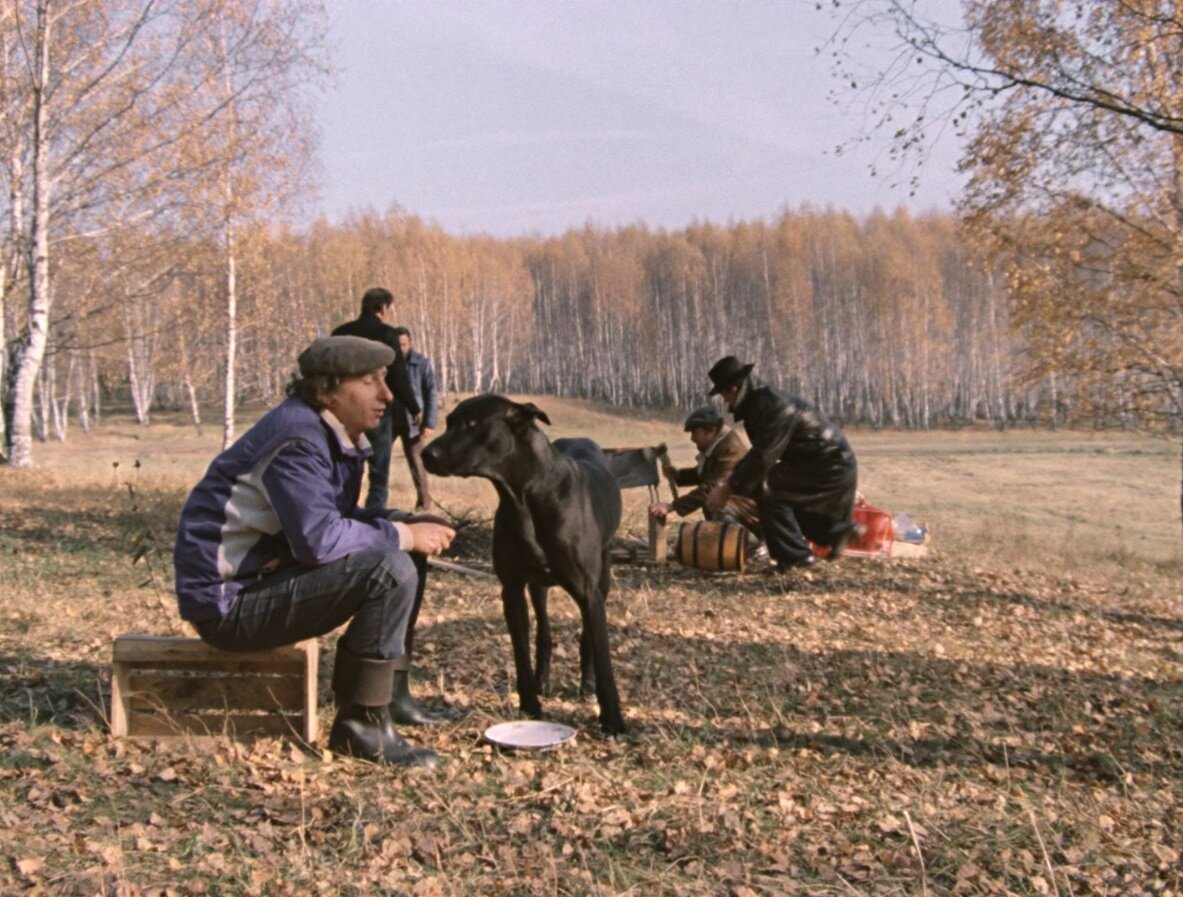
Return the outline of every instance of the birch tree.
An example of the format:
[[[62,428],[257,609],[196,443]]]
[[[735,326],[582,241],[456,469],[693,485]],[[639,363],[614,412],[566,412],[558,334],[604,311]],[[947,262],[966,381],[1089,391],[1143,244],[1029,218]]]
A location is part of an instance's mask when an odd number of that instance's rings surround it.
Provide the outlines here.
[[[310,2],[255,2],[231,0],[12,0],[3,6],[3,100],[0,155],[11,187],[7,210],[14,245],[22,246],[28,297],[18,332],[7,435],[12,466],[31,465],[35,385],[44,360],[55,295],[53,253],[76,243],[109,241],[120,229],[147,228],[183,214],[195,240],[209,216],[194,213],[203,194],[197,187],[210,176],[210,146],[223,151],[216,174],[234,173],[219,181],[235,190],[233,203],[222,199],[216,208],[239,208],[239,198],[271,194],[275,183],[259,173],[273,165],[276,114],[264,119],[240,119],[265,149],[259,153],[245,140],[214,141],[230,114],[258,103],[264,91],[277,110],[297,79],[283,77],[293,70],[323,72],[323,67],[303,68],[304,58],[288,52],[311,34],[318,41],[320,5]],[[291,146],[303,146],[312,139],[307,128],[288,134]],[[224,56],[212,58],[209,49],[222,37]],[[242,176],[248,159],[255,179]]]
[[[1177,0],[1083,0],[1070,4],[1048,0],[966,0],[960,23],[938,20],[934,5],[913,0],[862,0],[847,4],[852,31],[892,33],[900,46],[900,66],[881,73],[871,87],[883,121],[898,115],[902,84],[914,101],[911,117],[890,122],[902,152],[924,145],[934,126],[961,119],[971,142],[962,164],[971,177],[961,205],[974,235],[1004,276],[1017,325],[1024,328],[1039,350],[1030,374],[1035,379],[1066,371],[1105,387],[1085,391],[1098,410],[1121,412],[1130,404],[1168,415],[1176,425],[1183,417],[1183,5]]]
[[[243,241],[249,232],[263,229],[294,200],[310,190],[308,173],[316,136],[306,111],[307,90],[329,72],[323,54],[324,10],[313,0],[213,0],[217,10],[217,26],[204,34],[199,49],[200,63],[209,74],[202,102],[208,106],[208,126],[198,142],[188,148],[208,172],[205,193],[212,216],[209,222],[219,235],[225,315],[223,444],[228,447],[235,437],[235,412],[237,400],[237,359],[240,337],[240,266]]]
[[[5,4],[4,40],[9,56],[3,73],[5,112],[11,126],[0,131],[0,159],[5,160],[12,193],[8,212],[13,238],[21,248],[28,297],[21,321],[8,420],[9,463],[20,468],[32,464],[34,391],[44,360],[54,301],[51,254],[72,242],[92,240],[128,224],[142,224],[169,205],[166,188],[169,178],[156,166],[177,131],[161,126],[172,117],[181,129],[193,126],[179,113],[186,91],[174,89],[184,67],[180,64],[196,29],[207,23],[203,6],[178,0],[144,0],[114,4],[90,0],[33,0]]]

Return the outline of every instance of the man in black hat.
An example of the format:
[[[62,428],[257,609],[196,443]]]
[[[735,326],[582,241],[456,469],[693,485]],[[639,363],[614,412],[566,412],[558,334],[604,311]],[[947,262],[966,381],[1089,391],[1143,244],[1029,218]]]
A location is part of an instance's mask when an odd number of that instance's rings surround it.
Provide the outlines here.
[[[817,563],[808,541],[830,548],[829,558],[836,559],[856,532],[853,511],[857,488],[857,466],[854,453],[840,428],[802,398],[782,395],[752,375],[753,365],[740,362],[735,356],[725,356],[707,373],[713,385],[709,395],[720,395],[736,420],[743,422],[751,447],[726,481],[715,488],[707,499],[707,508],[720,511],[734,494],[755,499],[770,557],[780,570]]]
[[[383,508],[387,503],[394,434],[399,431],[404,414],[417,423],[422,417],[422,408],[415,395],[405,357],[399,347],[398,336],[390,321],[393,311],[393,295],[387,288],[371,287],[363,294],[360,316],[333,329],[333,335],[345,335],[358,336],[381,343],[391,348],[395,357],[386,370],[386,384],[394,399],[388,403],[385,413],[374,426],[366,432],[372,451],[367,464],[369,471],[369,485],[365,502],[365,508]]]
[[[427,555],[439,554],[450,545],[455,530],[434,519],[358,507],[364,463],[371,450],[366,435],[383,415],[391,397],[384,378],[395,353],[387,346],[358,336],[332,336],[315,340],[298,358],[299,373],[288,386],[288,398],[265,415],[232,446],[215,459],[182,508],[174,551],[179,612],[210,645],[229,651],[263,650],[322,635],[348,622],[337,643],[333,680],[338,710],[328,738],[331,750],[377,762],[409,766],[435,766],[436,754],[410,745],[393,729],[415,706],[406,691],[411,641],[422,593]]]
[[[685,419],[684,428],[698,451],[695,466],[677,469],[663,456],[663,472],[679,486],[694,486],[692,490],[679,496],[669,503],[653,502],[648,510],[656,519],[664,521],[670,512],[686,518],[700,509],[708,519],[726,518],[740,523],[751,531],[758,534],[760,530],[756,504],[752,499],[739,495],[732,495],[721,512],[716,513],[706,509],[707,498],[716,485],[727,480],[738,463],[745,455],[748,448],[739,433],[725,423],[722,415],[715,405],[709,404],[696,409]]]

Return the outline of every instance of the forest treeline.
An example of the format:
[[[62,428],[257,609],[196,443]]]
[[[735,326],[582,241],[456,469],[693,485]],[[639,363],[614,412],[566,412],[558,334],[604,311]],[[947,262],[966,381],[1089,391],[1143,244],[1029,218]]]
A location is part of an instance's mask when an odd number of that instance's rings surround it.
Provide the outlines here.
[[[890,0],[863,4],[851,27],[892,28],[914,59],[928,60],[934,89],[957,85],[973,137],[961,165],[970,178],[956,214],[875,213],[861,218],[835,209],[789,209],[769,220],[694,224],[678,230],[586,226],[557,237],[456,236],[398,207],[295,228],[316,188],[316,136],[307,101],[331,73],[324,39],[328,12],[321,0],[23,0],[0,6],[0,342],[0,455],[14,467],[29,466],[35,439],[66,438],[72,421],[86,428],[113,403],[128,402],[145,425],[158,407],[187,408],[199,427],[203,411],[220,404],[223,443],[233,441],[238,402],[279,398],[301,346],[356,313],[363,290],[381,284],[395,292],[398,316],[434,360],[445,390],[572,395],[628,406],[687,409],[705,398],[707,368],[722,354],[738,354],[774,385],[806,397],[846,424],[907,428],[1022,424],[1176,427],[1183,412],[1183,263],[1183,119],[1178,112],[1183,69],[1160,64],[1178,58],[1183,15],[1096,0],[1089,15],[1066,19],[1038,2],[968,4],[963,21],[975,43],[945,45],[949,33]],[[924,144],[924,110],[893,136],[901,153]]]
[[[1023,337],[1008,321],[1006,297],[970,253],[951,215],[874,214],[861,220],[847,213],[804,209],[764,221],[719,225],[702,222],[678,231],[587,228],[552,238],[457,237],[401,211],[359,214],[339,225],[320,222],[302,231],[256,232],[244,241],[237,273],[237,400],[273,401],[281,395],[300,347],[355,314],[366,287],[384,284],[396,295],[396,315],[433,360],[446,390],[572,395],[629,406],[688,408],[705,399],[707,367],[728,352],[753,362],[763,378],[811,400],[845,423],[906,428],[957,426],[973,422],[1060,424],[1067,422],[1085,384],[1043,373],[1035,381],[1025,376]],[[40,438],[64,438],[71,414],[85,426],[113,401],[128,401],[145,424],[155,407],[188,408],[199,423],[200,408],[218,402],[225,387],[226,323],[224,277],[218,245],[190,247],[170,266],[128,290],[132,275],[120,272],[116,291],[90,254],[76,273],[63,258],[46,360],[38,386],[37,427]],[[1092,423],[1123,410],[1112,383],[1113,396],[1087,395]]]

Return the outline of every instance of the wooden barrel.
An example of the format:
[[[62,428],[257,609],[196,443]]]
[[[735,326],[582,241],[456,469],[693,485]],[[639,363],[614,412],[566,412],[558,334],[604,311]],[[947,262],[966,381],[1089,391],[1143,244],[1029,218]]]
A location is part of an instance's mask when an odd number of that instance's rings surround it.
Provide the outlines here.
[[[676,545],[678,560],[682,565],[710,571],[742,571],[746,560],[747,530],[736,522],[685,521],[680,524]]]

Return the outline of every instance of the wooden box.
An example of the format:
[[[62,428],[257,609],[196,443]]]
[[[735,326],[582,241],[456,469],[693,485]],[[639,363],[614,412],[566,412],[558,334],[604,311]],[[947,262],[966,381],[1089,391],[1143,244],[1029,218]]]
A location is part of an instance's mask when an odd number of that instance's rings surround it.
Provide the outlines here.
[[[147,738],[226,736],[232,738],[285,735],[294,736],[310,744],[316,741],[318,732],[317,701],[318,643],[313,639],[276,649],[249,653],[227,652],[215,649],[199,639],[127,634],[117,637],[114,641],[110,720],[113,736]]]

